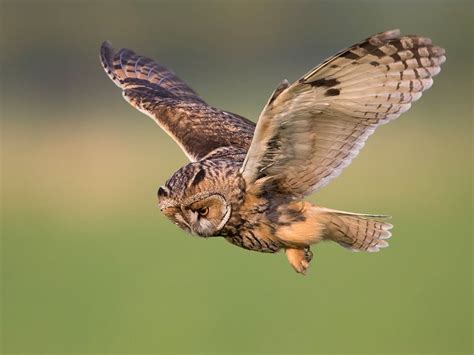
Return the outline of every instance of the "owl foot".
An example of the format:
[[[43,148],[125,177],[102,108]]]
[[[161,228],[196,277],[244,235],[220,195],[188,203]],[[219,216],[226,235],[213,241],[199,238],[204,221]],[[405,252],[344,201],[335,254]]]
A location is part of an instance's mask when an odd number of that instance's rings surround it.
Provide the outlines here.
[[[313,257],[313,253],[311,251],[309,247],[302,249],[295,249],[291,248],[285,249],[285,252],[289,262],[296,272],[305,275],[308,268]]]

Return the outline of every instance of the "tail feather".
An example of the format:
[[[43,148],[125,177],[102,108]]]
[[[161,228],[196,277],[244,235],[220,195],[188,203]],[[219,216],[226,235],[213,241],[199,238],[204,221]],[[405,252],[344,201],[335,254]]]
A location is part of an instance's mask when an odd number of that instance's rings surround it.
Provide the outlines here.
[[[361,214],[332,210],[325,208],[319,210],[326,215],[325,222],[325,232],[323,238],[327,240],[332,240],[345,247],[354,251],[361,251],[376,252],[383,248],[388,247],[387,239],[391,237],[392,224],[381,221],[376,219],[383,219],[390,218],[389,216]]]

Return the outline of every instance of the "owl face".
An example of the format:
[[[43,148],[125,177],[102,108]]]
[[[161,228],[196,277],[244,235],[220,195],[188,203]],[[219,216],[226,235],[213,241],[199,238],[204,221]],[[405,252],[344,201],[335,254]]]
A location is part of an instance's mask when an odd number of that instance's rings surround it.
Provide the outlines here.
[[[214,235],[221,230],[229,218],[231,213],[231,206],[226,203],[224,196],[216,192],[208,192],[194,195],[178,204],[167,206],[167,203],[160,203],[161,210],[165,215],[168,218],[181,228],[195,235],[206,237]]]
[[[158,196],[160,208],[164,215],[181,228],[189,233],[203,237],[217,236],[231,216],[232,210],[231,197],[229,193],[229,182],[231,186],[233,179],[228,177],[223,171],[213,164],[203,163],[191,163],[179,170],[169,179],[165,185],[160,187],[158,191]]]

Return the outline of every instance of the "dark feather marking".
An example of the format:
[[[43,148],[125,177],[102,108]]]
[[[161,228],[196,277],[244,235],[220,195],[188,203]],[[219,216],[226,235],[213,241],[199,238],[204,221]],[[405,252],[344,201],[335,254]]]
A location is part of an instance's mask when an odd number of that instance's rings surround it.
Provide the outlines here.
[[[387,55],[375,45],[369,42],[365,42],[360,45],[360,47],[364,49],[371,54],[376,56],[380,58],[381,58]]]
[[[360,58],[360,56],[350,51],[346,51],[348,52],[343,53],[341,56],[348,59],[354,60]]]
[[[249,235],[248,237],[250,240],[252,245],[255,245],[255,243],[260,250],[262,248],[262,244],[261,243],[257,237],[255,237],[254,233],[251,231],[249,231]]]
[[[325,96],[338,96],[340,93],[340,89],[336,89],[332,88],[333,89],[330,89],[325,92]]]
[[[322,78],[324,79],[320,79],[308,83],[312,86],[320,87],[324,86],[329,88],[339,84],[341,83],[336,79],[329,79],[329,80]]]
[[[289,209],[286,211],[286,215],[291,218],[292,221],[295,222],[304,222],[306,219],[306,217],[299,211],[291,209]]]
[[[262,245],[263,245],[265,249],[270,249],[270,247],[268,243],[264,240],[262,240],[260,241]]]
[[[278,87],[276,88],[269,101],[269,105],[287,88],[289,87],[289,84],[287,80],[285,80],[281,83],[280,83]]]
[[[390,56],[395,62],[401,61],[402,59],[398,53],[394,53],[394,54]]]
[[[398,39],[394,41],[389,41],[390,44],[394,46],[395,46],[398,51],[402,51],[406,49],[403,46],[402,42]]]

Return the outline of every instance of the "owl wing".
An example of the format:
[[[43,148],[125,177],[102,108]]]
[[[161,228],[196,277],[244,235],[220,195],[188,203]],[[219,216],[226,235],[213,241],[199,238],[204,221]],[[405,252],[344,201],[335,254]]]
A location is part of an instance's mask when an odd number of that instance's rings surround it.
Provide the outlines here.
[[[271,178],[272,186],[282,192],[301,197],[318,189],[340,174],[358,153],[368,138],[378,126],[397,118],[411,107],[411,103],[419,99],[422,92],[432,86],[432,77],[440,72],[440,65],[445,61],[444,50],[432,44],[430,39],[418,36],[400,36],[399,30],[392,30],[375,35],[333,56],[291,85],[284,83],[277,88],[260,115],[253,140],[242,168],[242,173],[248,184],[262,178]]]
[[[196,161],[215,154],[219,155],[226,151],[239,152],[247,152],[253,135],[255,124],[241,116],[214,108],[208,105],[186,84],[171,71],[151,59],[137,55],[132,50],[122,49],[115,53],[110,43],[106,41],[101,45],[100,57],[103,68],[114,83],[123,90],[123,96],[130,104],[156,121],[179,145],[191,161]]]

